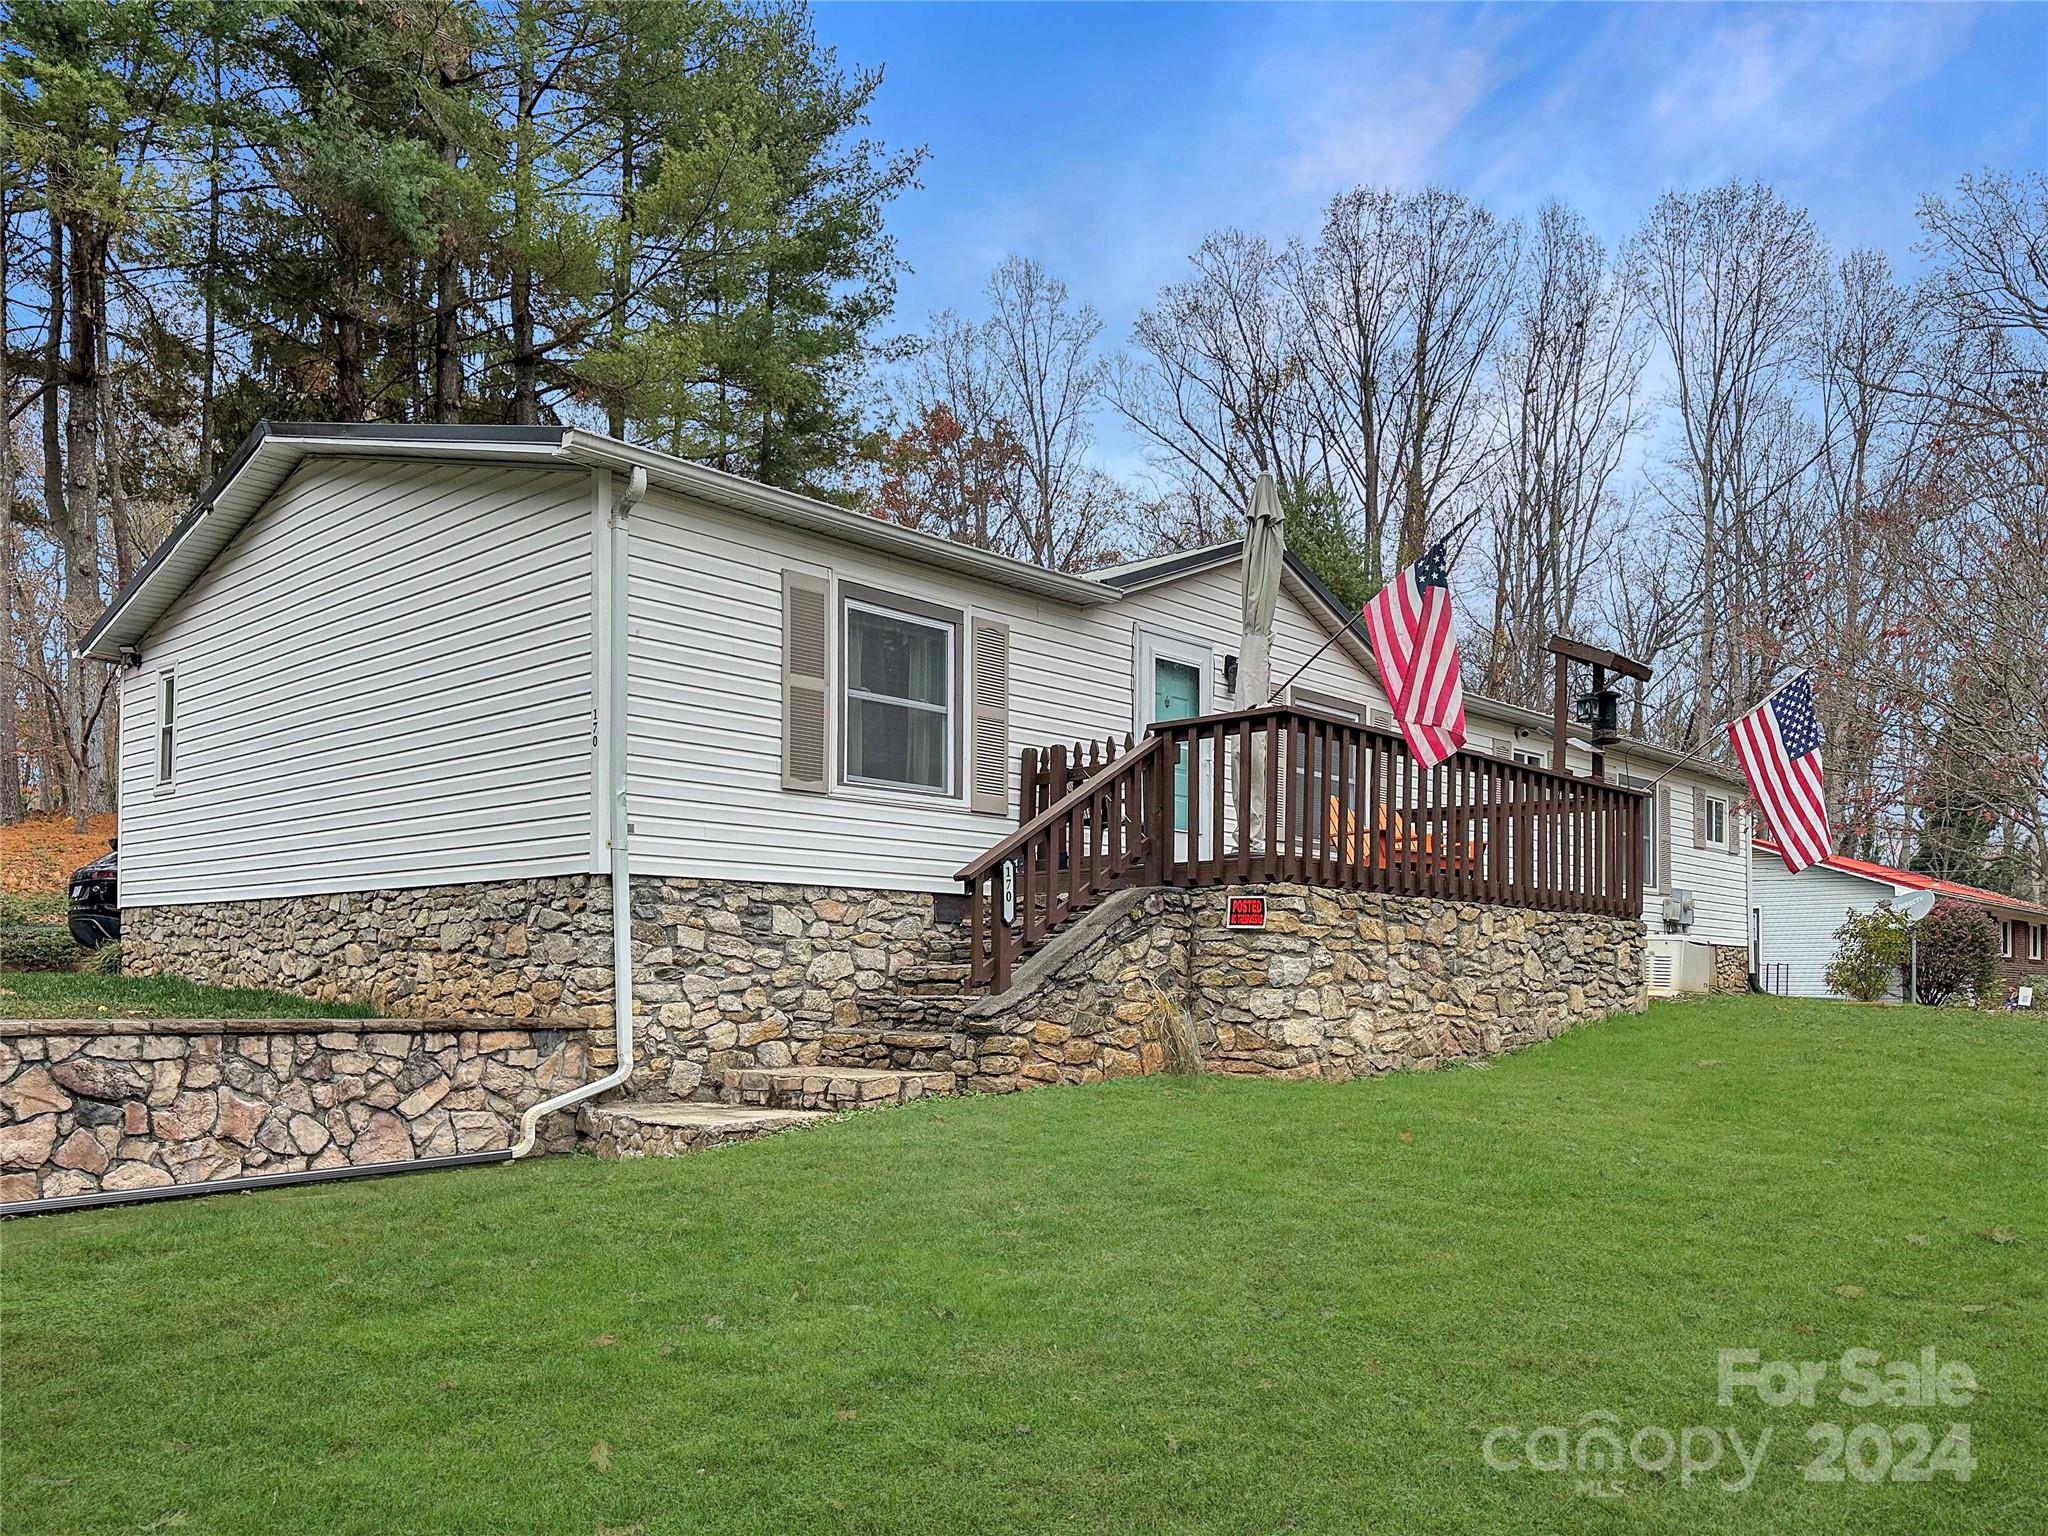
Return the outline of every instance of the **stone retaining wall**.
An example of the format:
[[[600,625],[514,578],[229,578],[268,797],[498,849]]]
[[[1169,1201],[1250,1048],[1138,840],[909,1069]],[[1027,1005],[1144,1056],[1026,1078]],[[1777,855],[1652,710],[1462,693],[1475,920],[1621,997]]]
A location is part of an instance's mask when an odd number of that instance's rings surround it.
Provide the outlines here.
[[[1212,1071],[1337,1079],[1491,1057],[1551,1038],[1579,1023],[1647,1007],[1642,971],[1644,927],[1639,920],[1293,886],[1266,887],[1267,925],[1264,930],[1231,930],[1224,920],[1228,891],[1191,892],[1193,1016]]]
[[[610,884],[599,877],[575,876],[378,892],[124,909],[123,969],[134,974],[171,974],[211,985],[261,987],[318,999],[363,1002],[393,1016],[430,1019],[483,1014],[510,1019],[573,1018],[588,1025],[595,1068],[612,1066]],[[817,1063],[828,1031],[853,1025],[859,997],[920,966],[950,958],[960,949],[956,899],[921,893],[638,876],[634,882],[637,1068],[626,1093],[669,1092],[680,1098],[711,1098],[721,1070]]]
[[[1166,1065],[1165,1032],[1189,1000],[1188,892],[1151,888],[1116,893],[1020,968],[1010,992],[982,1000],[958,1016],[962,1032],[956,1065],[962,1088],[1002,1091],[1049,1083],[1084,1083],[1156,1072]]]
[[[290,1020],[0,1020],[0,1200],[13,1201],[493,1150],[509,1146],[526,1107],[587,1079],[587,1032],[579,1024],[506,1027],[502,1021]],[[567,1116],[556,1116],[541,1128],[547,1146],[565,1150],[575,1139]]]
[[[1640,921],[1286,885],[1119,893],[1022,968],[1011,992],[979,1003],[962,1015],[962,1085],[994,1090],[1157,1071],[1165,1060],[1166,1030],[1178,1016],[1208,1071],[1335,1079],[1493,1056],[1552,1037],[1578,1023],[1646,1007]],[[1268,925],[1262,930],[1230,930],[1224,920],[1231,895],[1265,895]]]
[[[128,974],[168,974],[211,985],[279,990],[318,1000],[361,1002],[390,1015],[421,1019],[484,1016],[515,1019],[572,1015],[590,1025],[608,1029],[611,1002],[610,889],[608,881],[582,875],[355,893],[122,909],[122,967]]]

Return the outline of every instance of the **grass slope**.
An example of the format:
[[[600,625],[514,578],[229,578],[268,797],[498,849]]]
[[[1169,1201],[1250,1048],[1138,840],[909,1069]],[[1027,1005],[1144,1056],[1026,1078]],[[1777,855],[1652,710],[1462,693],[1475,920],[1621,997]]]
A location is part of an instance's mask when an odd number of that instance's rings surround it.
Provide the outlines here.
[[[1162,1079],[919,1105],[673,1162],[555,1161],[14,1223],[4,1230],[5,1528],[14,1531],[864,1531],[2023,1532],[2048,1527],[2047,1097],[2040,1027],[2005,1017],[1743,999],[1690,1002],[1580,1031],[1497,1066],[1339,1086]],[[1596,1409],[1635,1425],[1775,1427],[1775,1443],[1748,1493],[1631,1472],[1620,1499],[1588,1498],[1564,1474],[1489,1471],[1480,1444],[1492,1425],[1572,1425]],[[1964,1410],[1718,1407],[1715,1350],[1819,1360],[1859,1345],[1910,1358],[1925,1344],[1970,1363],[1988,1393]],[[1979,1466],[1969,1483],[1805,1483],[1808,1422],[1969,1420]]]
[[[318,1001],[257,989],[225,989],[199,985],[179,978],[76,974],[61,972],[0,972],[0,1018],[357,1018],[374,1016],[374,1010],[363,1004]]]

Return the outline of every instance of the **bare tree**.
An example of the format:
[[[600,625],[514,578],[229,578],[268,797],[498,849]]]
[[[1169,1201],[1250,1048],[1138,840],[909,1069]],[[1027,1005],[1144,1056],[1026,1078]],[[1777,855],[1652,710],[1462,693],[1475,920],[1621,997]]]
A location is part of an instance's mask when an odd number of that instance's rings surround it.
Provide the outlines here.
[[[1116,486],[1087,462],[1093,443],[1095,418],[1105,401],[1110,372],[1097,347],[1103,325],[1092,305],[1073,303],[1065,284],[1032,259],[1013,255],[998,266],[987,287],[991,313],[984,330],[999,401],[1020,451],[1010,511],[1021,541],[1039,563],[1066,570],[1092,563],[1121,508]]]
[[[1317,436],[1307,415],[1297,302],[1286,281],[1287,256],[1264,240],[1231,229],[1208,236],[1191,259],[1194,275],[1163,290],[1157,302],[1141,313],[1134,328],[1135,357],[1125,359],[1116,376],[1113,398],[1119,410],[1151,447],[1154,465],[1178,491],[1177,499],[1198,527],[1217,521],[1205,510],[1220,507],[1234,519],[1246,504],[1258,473],[1271,472],[1285,484],[1307,479],[1320,460]]]
[[[1759,667],[1744,642],[1755,630],[1749,578],[1756,573],[1740,556],[1763,542],[1748,525],[1808,467],[1773,450],[1783,446],[1780,404],[1791,391],[1823,277],[1823,250],[1808,215],[1764,185],[1732,182],[1698,192],[1669,192],[1657,202],[1630,249],[1633,277],[1666,358],[1675,439],[1665,495],[1690,522],[1697,542],[1696,588],[1700,607],[1696,680],[1684,734],[1687,742],[1700,742],[1721,713],[1754,690]]]
[[[1457,193],[1431,186],[1411,195],[1363,187],[1332,200],[1317,247],[1295,264],[1314,414],[1330,477],[1363,517],[1365,537],[1391,567],[1414,559],[1448,519],[1468,506],[1488,468],[1493,442],[1482,406],[1494,344],[1513,302],[1519,247],[1519,230]]]
[[[1095,420],[1104,404],[1109,371],[1097,348],[1102,323],[1091,306],[1074,304],[1064,283],[1027,258],[1012,256],[997,268],[987,288],[991,316],[976,324],[949,311],[935,314],[897,382],[897,410],[906,421],[885,450],[878,508],[884,516],[1057,569],[1080,569],[1098,564],[1117,550],[1131,497],[1112,478],[1090,464]]]
[[[1578,631],[1601,564],[1611,561],[1618,532],[1619,472],[1640,420],[1636,397],[1648,343],[1627,282],[1579,216],[1553,202],[1540,211],[1522,269],[1493,379],[1498,449],[1486,502],[1489,522],[1482,539],[1491,574],[1491,632],[1467,654],[1488,694],[1535,706],[1544,700],[1548,659],[1542,648],[1550,633]]]

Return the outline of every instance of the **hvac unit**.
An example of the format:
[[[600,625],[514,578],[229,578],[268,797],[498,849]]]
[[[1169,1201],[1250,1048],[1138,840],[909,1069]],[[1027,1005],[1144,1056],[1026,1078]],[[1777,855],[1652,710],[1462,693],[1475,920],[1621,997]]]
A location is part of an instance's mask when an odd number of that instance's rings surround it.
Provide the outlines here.
[[[1645,952],[1645,979],[1651,996],[1667,997],[1685,993],[1702,993],[1709,990],[1713,969],[1713,946],[1674,936],[1649,936]]]

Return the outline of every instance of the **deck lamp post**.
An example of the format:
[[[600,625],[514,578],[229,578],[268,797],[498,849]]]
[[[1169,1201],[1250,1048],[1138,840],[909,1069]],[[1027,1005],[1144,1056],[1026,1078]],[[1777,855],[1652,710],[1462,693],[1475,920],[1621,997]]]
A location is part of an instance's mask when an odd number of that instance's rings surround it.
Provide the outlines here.
[[[1555,658],[1551,770],[1567,773],[1567,726],[1576,723],[1589,728],[1590,776],[1596,781],[1605,779],[1604,748],[1619,740],[1619,690],[1610,680],[1610,674],[1646,683],[1653,674],[1650,666],[1613,651],[1587,645],[1554,633],[1544,648]],[[1567,703],[1572,699],[1569,668],[1574,661],[1591,669],[1591,690],[1576,697],[1576,708],[1568,714]]]

